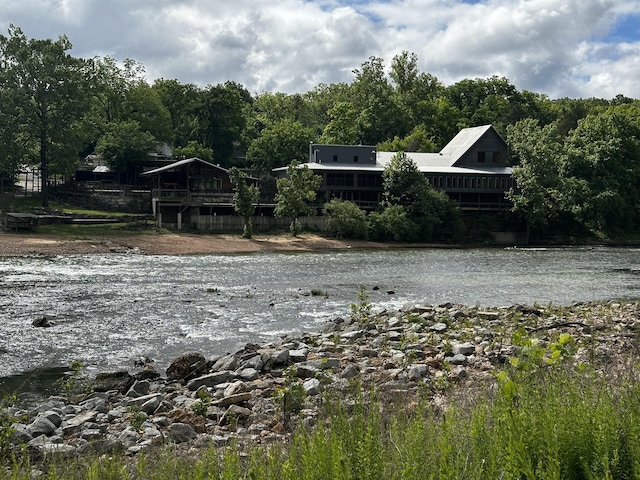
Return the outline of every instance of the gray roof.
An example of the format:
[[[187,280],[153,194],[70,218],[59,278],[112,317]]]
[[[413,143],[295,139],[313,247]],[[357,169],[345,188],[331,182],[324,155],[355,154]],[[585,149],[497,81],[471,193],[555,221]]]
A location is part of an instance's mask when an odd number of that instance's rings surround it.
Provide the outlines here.
[[[444,165],[418,165],[418,170],[424,174],[458,174],[462,175],[467,174],[494,175],[511,175],[513,171],[513,167],[477,167],[473,168],[467,167],[459,167]],[[376,165],[335,164],[322,164],[312,162],[299,165],[299,167],[307,166],[310,170],[318,172],[325,171],[359,172],[366,173],[384,172],[385,165],[378,162]],[[275,172],[282,171],[286,171],[288,167],[280,167],[273,170]],[[393,156],[393,152],[381,152],[384,153],[389,153]]]
[[[193,158],[184,159],[155,169],[144,172],[140,175],[151,175],[174,169],[191,163],[198,162],[204,164],[213,168],[218,169],[224,172],[229,172],[224,168],[219,166],[203,160],[196,157],[191,157]]]
[[[463,129],[441,150],[441,154],[449,157],[452,165],[464,155],[485,133],[493,128],[492,125],[483,125],[485,126],[472,127]]]

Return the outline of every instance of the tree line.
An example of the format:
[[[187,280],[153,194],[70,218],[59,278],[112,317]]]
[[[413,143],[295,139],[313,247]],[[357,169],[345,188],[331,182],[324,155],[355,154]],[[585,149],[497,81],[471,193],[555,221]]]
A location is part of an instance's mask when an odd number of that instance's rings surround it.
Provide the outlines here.
[[[93,152],[102,156],[114,170],[136,173],[139,161],[160,144],[169,144],[177,158],[196,156],[228,168],[237,167],[254,175],[267,174],[274,168],[289,165],[292,160],[306,161],[309,142],[376,145],[381,150],[411,152],[437,152],[462,128],[491,123],[509,144],[517,188],[509,194],[515,208],[528,222],[535,234],[544,235],[557,229],[613,235],[640,231],[640,205],[637,185],[640,174],[640,101],[619,95],[612,99],[550,99],[546,95],[515,88],[506,77],[465,79],[447,87],[433,75],[419,70],[417,54],[406,52],[394,56],[387,69],[382,59],[372,56],[354,71],[351,83],[320,84],[306,93],[289,94],[274,92],[250,93],[244,86],[232,81],[203,87],[170,79],[145,80],[144,66],[132,59],[120,61],[107,56],[85,59],[72,57],[70,40],[64,35],[56,39],[28,39],[19,27],[12,25],[0,41],[0,174],[13,177],[21,165],[40,165],[44,179],[50,174],[73,174],[79,161]],[[42,205],[48,204],[45,187]]]

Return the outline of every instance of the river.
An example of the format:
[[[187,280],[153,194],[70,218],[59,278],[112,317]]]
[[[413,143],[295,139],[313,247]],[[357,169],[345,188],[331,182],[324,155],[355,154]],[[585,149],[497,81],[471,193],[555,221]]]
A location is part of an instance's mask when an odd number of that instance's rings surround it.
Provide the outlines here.
[[[360,284],[367,285],[371,303],[378,309],[397,309],[407,305],[448,302],[485,306],[520,304],[567,304],[578,301],[640,298],[640,248],[591,247],[587,248],[495,249],[414,249],[301,253],[263,253],[235,255],[155,256],[117,254],[0,258],[0,380],[0,395],[16,382],[37,384],[40,374],[59,375],[74,361],[81,361],[89,371],[132,367],[136,359],[152,358],[162,370],[174,356],[194,350],[210,355],[233,351],[249,342],[265,343],[283,335],[318,330],[328,319],[349,315],[349,304],[355,301]],[[48,328],[34,327],[33,320],[45,317],[52,326]]]

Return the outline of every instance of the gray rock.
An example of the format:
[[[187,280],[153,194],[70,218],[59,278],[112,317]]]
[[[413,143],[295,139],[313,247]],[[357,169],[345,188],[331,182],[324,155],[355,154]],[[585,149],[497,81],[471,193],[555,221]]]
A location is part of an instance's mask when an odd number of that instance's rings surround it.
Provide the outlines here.
[[[187,442],[194,439],[198,436],[192,426],[184,423],[177,422],[169,425],[169,436],[172,441],[176,443],[182,443]]]
[[[128,427],[120,433],[117,438],[117,443],[127,448],[128,448],[136,444],[140,440],[141,436],[137,431],[130,427]]]
[[[130,388],[134,381],[134,378],[125,370],[119,370],[121,371],[109,372],[102,372],[97,374],[93,382],[94,391],[99,392],[106,392],[112,390],[116,390],[121,393],[125,393]]]
[[[160,394],[156,395],[152,395],[146,402],[139,406],[141,411],[150,415],[155,412],[160,405],[164,397]]]
[[[345,367],[340,375],[341,378],[347,379],[352,378],[356,376],[360,373],[360,370],[358,366],[354,364],[350,364]]]
[[[50,410],[40,414],[45,418],[47,418],[57,429],[62,423],[62,417],[59,413],[55,411]]]
[[[339,367],[340,363],[340,359],[333,357],[327,357],[329,358],[324,358],[309,360],[304,365],[321,370],[331,370]],[[300,368],[300,365],[297,366]]]
[[[150,382],[145,380],[140,381],[135,381],[135,382],[128,391],[126,395],[128,397],[138,397],[143,396],[148,394],[150,390]]]
[[[151,401],[157,402],[157,405],[164,398],[163,394],[159,393],[151,394],[131,399],[126,402],[127,407],[141,407],[148,402]]]
[[[211,371],[215,372],[224,371],[232,371],[238,369],[239,365],[236,355],[231,354],[222,357],[217,360],[212,367]]]
[[[195,391],[202,386],[213,387],[217,386],[217,385],[231,381],[234,378],[232,372],[226,370],[221,371],[217,371],[213,373],[198,377],[188,382],[187,387],[190,391]]]
[[[88,422],[94,422],[96,419],[98,413],[95,411],[88,411],[79,414],[66,421],[63,427],[63,431],[65,434],[71,434],[79,430],[81,426]]]
[[[282,350],[273,352],[271,356],[272,361],[276,365],[283,365],[289,362],[289,355],[290,353],[288,349],[286,350]]]
[[[453,365],[466,365],[467,363],[467,356],[464,355],[460,353],[456,354],[447,360]]]
[[[305,391],[308,395],[313,396],[318,395],[321,391],[321,383],[318,379],[314,378],[310,378],[312,379],[307,380],[303,383],[303,387]]]
[[[291,350],[289,352],[289,356],[290,360],[294,363],[298,363],[306,361],[307,358],[309,353],[309,349],[307,348],[301,348],[303,349]]]
[[[247,381],[251,381],[255,380],[259,378],[259,371],[254,368],[244,368],[238,372],[238,377],[243,380]]]
[[[257,371],[262,370],[265,362],[263,358],[262,354],[257,354],[252,357],[246,361],[242,363],[241,369],[251,368]]]
[[[340,338],[344,340],[345,341],[354,341],[364,337],[366,331],[362,330],[355,330],[353,331],[345,332],[340,335]]]
[[[471,355],[475,353],[475,345],[469,342],[466,342],[462,344],[458,344],[454,345],[452,350],[454,354],[461,354],[467,356]]]
[[[319,373],[320,369],[314,365],[305,364],[301,364],[296,366],[296,376],[299,378],[311,378],[315,377],[317,373]]]
[[[27,431],[34,439],[42,435],[47,436],[51,436],[55,432],[57,427],[47,418],[40,415],[35,418],[33,422],[27,427]]]
[[[33,435],[29,433],[28,428],[25,424],[15,423],[11,425],[13,430],[11,438],[12,443],[17,444],[23,444],[27,443],[33,439]]]
[[[240,393],[228,396],[214,402],[213,404],[220,407],[228,406],[229,405],[242,403],[251,400],[252,396],[251,392],[243,392],[245,393]]]
[[[238,419],[242,419],[246,418],[250,416],[252,412],[250,409],[243,407],[234,404],[230,406],[221,418],[221,422],[224,423],[228,422],[233,418]]]
[[[448,327],[447,327],[446,323],[440,322],[436,323],[428,328],[431,330],[438,333],[446,331]]]
[[[414,364],[407,368],[407,379],[412,381],[416,381],[421,379],[427,376],[428,372],[428,366],[423,364]]]

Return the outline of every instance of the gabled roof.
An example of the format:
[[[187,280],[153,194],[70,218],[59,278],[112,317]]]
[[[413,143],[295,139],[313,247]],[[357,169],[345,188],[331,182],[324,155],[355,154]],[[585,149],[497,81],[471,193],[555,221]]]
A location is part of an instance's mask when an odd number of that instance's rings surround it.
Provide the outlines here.
[[[178,168],[185,165],[193,163],[198,162],[211,167],[219,170],[228,174],[228,170],[224,168],[201,159],[196,157],[185,159],[142,173],[141,175],[151,175],[156,174]]]
[[[450,162],[451,167],[489,131],[493,130],[497,136],[501,138],[499,134],[495,130],[492,125],[482,125],[484,126],[472,127],[463,129],[439,152],[444,156],[448,157]]]

